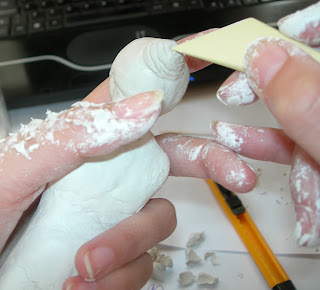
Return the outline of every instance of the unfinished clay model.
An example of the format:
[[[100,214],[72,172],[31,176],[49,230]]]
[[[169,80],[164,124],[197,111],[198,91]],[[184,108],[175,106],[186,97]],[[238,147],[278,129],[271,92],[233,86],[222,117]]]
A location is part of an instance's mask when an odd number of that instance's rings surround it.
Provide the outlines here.
[[[46,290],[61,289],[64,281],[69,277],[77,274],[74,264],[74,259],[77,249],[87,241],[139,210],[163,184],[167,178],[169,171],[169,162],[167,157],[155,140],[152,133],[148,133],[140,140],[123,148],[110,155],[98,158],[94,158],[69,174],[57,181],[52,183],[43,194],[40,204],[27,229],[8,257],[0,272],[0,289],[20,290],[42,289]],[[186,90],[189,79],[189,71],[183,57],[170,49],[177,43],[170,40],[144,38],[132,42],[120,52],[113,64],[110,75],[111,95],[115,102],[141,92],[157,89],[164,91],[164,98],[163,113],[169,111],[180,101]]]

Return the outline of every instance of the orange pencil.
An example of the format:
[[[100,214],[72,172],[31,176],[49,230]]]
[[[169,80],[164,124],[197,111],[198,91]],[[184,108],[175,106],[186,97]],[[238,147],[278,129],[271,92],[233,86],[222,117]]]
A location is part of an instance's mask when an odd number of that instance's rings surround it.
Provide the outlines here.
[[[237,195],[208,179],[207,181],[216,198],[236,230],[238,234],[247,248],[271,289],[278,290],[296,290],[294,285],[264,239],[262,235],[254,223],[249,214],[244,207]]]

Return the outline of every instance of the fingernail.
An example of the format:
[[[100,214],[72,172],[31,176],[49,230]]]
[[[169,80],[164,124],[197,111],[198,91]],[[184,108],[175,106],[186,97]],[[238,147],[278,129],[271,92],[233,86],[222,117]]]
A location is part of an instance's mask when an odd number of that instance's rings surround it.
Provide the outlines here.
[[[244,140],[238,132],[237,129],[242,125],[238,125],[219,121],[221,122],[212,123],[211,126],[213,130],[213,140],[218,143],[229,148],[234,151],[239,153],[241,150],[241,145],[245,142]],[[214,128],[212,127],[215,126]]]
[[[116,103],[115,104],[113,110],[116,115],[120,118],[125,119],[130,119],[143,118],[153,114],[155,111],[160,111],[161,107],[161,103],[163,98],[163,91],[159,90],[155,90],[153,91],[147,92],[136,95]]]
[[[210,124],[210,129],[213,129],[214,127],[218,122],[219,121],[213,120]]]
[[[245,68],[249,83],[254,90],[260,91],[267,87],[268,85],[281,69],[288,59],[289,55],[283,44],[280,39],[268,37],[269,38],[261,38],[253,42],[247,49],[245,54],[244,63]]]
[[[248,82],[247,78],[245,73],[241,72],[239,73],[238,73],[236,78],[226,85],[220,87],[218,91],[217,92],[217,97],[219,101],[228,106],[237,106],[246,105],[252,103],[255,99],[256,97],[249,85]]]
[[[100,273],[105,272],[112,266],[114,259],[114,255],[112,251],[110,249],[106,248],[97,248],[87,253],[86,253],[84,257],[84,259],[86,270],[88,274],[89,279],[85,279],[88,281],[95,281],[95,279]]]

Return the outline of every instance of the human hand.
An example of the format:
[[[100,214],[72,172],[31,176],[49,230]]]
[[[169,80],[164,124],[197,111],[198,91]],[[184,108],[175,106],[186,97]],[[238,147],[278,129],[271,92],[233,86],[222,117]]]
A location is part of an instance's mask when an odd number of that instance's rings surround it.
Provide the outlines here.
[[[136,140],[145,134],[151,127],[159,115],[161,108],[161,93],[157,91],[144,93],[118,103],[98,104],[97,100],[103,91],[103,84],[93,92],[86,102],[79,103],[69,110],[58,113],[49,113],[47,120],[33,120],[29,125],[25,126],[18,132],[0,141],[0,224],[0,251],[2,250],[8,238],[16,226],[22,214],[42,192],[48,183],[61,177],[85,162],[88,157],[107,154],[128,143]]]
[[[239,154],[250,158],[287,164],[291,164],[290,187],[296,213],[296,238],[299,246],[316,246],[320,244],[320,212],[319,208],[320,198],[320,150],[318,145],[320,140],[320,113],[320,64],[291,44],[278,39],[266,38],[254,43],[248,48],[245,58],[246,73],[236,72],[227,79],[218,92],[218,96],[226,105],[242,105],[249,104],[260,98],[283,129],[259,128],[248,127],[220,122],[215,122],[212,126],[215,141],[234,150]],[[320,2],[314,5],[279,21],[280,30],[288,35],[313,46],[320,46]],[[227,138],[226,130],[234,136],[234,143]]]

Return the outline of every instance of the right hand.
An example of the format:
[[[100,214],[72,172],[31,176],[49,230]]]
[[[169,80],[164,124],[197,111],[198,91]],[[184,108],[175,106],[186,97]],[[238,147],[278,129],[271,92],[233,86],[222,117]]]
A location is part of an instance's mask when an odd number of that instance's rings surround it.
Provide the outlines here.
[[[279,123],[283,130],[271,128],[256,128],[218,122],[213,125],[214,140],[219,143],[228,147],[226,140],[220,132],[222,128],[229,128],[238,139],[242,138],[243,142],[237,146],[237,153],[250,158],[287,164],[291,164],[290,188],[296,211],[296,238],[299,246],[318,246],[320,242],[320,122],[320,64],[292,44],[281,40],[268,38],[256,42],[249,47],[245,57],[246,73],[236,72],[226,80],[218,92],[218,96],[227,106],[233,99],[233,104],[242,105],[251,103],[260,98]],[[320,46],[320,2],[297,13],[290,15],[279,21],[280,30],[299,40],[315,46]],[[297,28],[295,23],[305,23],[305,30]],[[234,95],[240,97],[234,103]],[[295,31],[300,31],[299,35]]]

